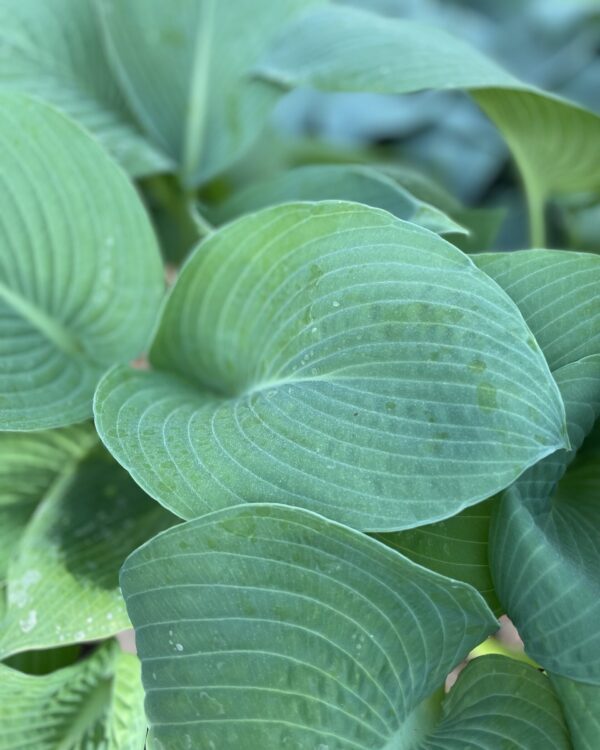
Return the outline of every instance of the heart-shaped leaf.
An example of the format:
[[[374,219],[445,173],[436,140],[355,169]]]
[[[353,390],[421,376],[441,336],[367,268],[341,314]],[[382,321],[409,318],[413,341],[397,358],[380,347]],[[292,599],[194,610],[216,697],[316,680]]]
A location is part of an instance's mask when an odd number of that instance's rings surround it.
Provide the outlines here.
[[[18,466],[20,473],[30,466],[32,477],[40,476],[38,507],[21,536],[15,541],[7,572],[7,595],[8,607],[0,624],[0,658],[29,649],[39,649],[104,638],[130,626],[118,585],[118,571],[124,559],[137,546],[173,522],[174,518],[148,497],[98,443],[90,425],[85,435],[80,428],[80,443],[88,447],[87,454],[65,446],[62,464],[51,466],[49,459],[59,443],[73,438],[71,427],[68,432],[31,434],[28,443],[19,443],[24,452]]]
[[[282,88],[306,86],[327,90],[398,94],[430,89],[467,89],[498,126],[510,147],[522,173],[531,207],[532,233],[536,244],[543,244],[543,202],[551,193],[600,189],[600,120],[598,116],[567,101],[545,93],[518,80],[468,45],[437,28],[406,20],[383,18],[374,14],[346,7],[332,5],[306,14],[289,25],[256,68],[256,74]]]
[[[101,374],[116,361],[127,362],[142,351],[152,330],[163,289],[162,270],[157,244],[143,206],[125,175],[91,137],[57,111],[37,101],[13,94],[0,94],[0,142],[2,146],[0,180],[0,430],[44,429],[84,420],[91,415],[92,393]]]
[[[180,0],[176,9],[162,0],[97,0],[102,19],[110,56],[129,103],[157,145],[179,165],[184,182],[189,186],[203,182],[232,163],[258,134],[279,94],[271,87],[250,78],[249,71],[280,27],[303,10],[326,0],[236,0],[235,6],[216,0]]]
[[[374,540],[308,512],[282,506],[253,505],[227,509],[179,526],[153,539],[129,558],[123,569],[121,581],[141,657],[151,738],[171,748],[199,745],[218,748],[317,747],[331,743],[333,747],[385,747],[414,711],[442,684],[448,671],[477,643],[496,628],[495,620],[475,590],[424,570]]]
[[[138,176],[166,170],[173,166],[169,159],[155,150],[143,136],[130,112],[110,70],[92,0],[47,0],[41,3],[36,0],[3,0],[0,6],[0,90],[10,90],[31,94],[52,104],[91,131],[131,175]]]
[[[139,662],[135,656],[121,652],[116,643],[110,643],[97,650],[92,656],[69,667],[41,676],[24,674],[0,664],[0,750],[56,750],[98,748],[109,750],[141,750],[144,746],[146,730]]]
[[[564,445],[563,404],[544,359],[514,303],[461,252],[432,233],[365,205],[333,203],[284,205],[242,218],[208,238],[188,261],[169,298],[150,355],[154,373],[117,368],[104,378],[95,397],[96,426],[109,449],[151,495],[185,519],[244,501],[269,501],[300,505],[364,530],[404,529],[452,515],[507,486],[528,466]]]
[[[445,675],[485,633],[494,630],[495,621],[474,589],[425,570],[372,539],[308,512],[281,506],[255,505],[230,509],[184,524],[157,537],[130,557],[123,568],[122,584],[141,655],[151,744],[176,749],[204,744],[210,748],[306,748],[406,750],[463,750],[471,741],[484,750],[497,750],[499,739],[511,747],[569,748],[562,714],[548,680],[532,668],[502,657],[483,657],[467,668],[448,697],[442,702]]]

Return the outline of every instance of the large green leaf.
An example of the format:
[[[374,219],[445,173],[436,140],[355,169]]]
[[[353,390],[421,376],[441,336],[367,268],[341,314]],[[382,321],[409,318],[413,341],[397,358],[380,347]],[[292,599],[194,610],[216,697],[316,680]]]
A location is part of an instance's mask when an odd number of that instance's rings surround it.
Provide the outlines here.
[[[326,0],[238,0],[233,4],[216,0],[180,0],[175,8],[162,0],[96,0],[101,13],[110,56],[130,104],[153,139],[179,166],[184,181],[188,186],[201,183],[231,164],[257,136],[278,95],[271,87],[247,75],[279,28],[302,10]]]
[[[203,745],[216,748],[346,747],[405,747],[402,736],[415,709],[417,727],[425,710],[420,707],[470,649],[498,626],[476,591],[425,570],[372,539],[309,512],[283,506],[247,505],[216,512],[163,533],[135,552],[124,565],[121,580],[142,663],[150,737],[172,750]]]
[[[376,535],[379,540],[418,563],[432,570],[455,579],[468,583],[479,591],[496,615],[504,612],[495,592],[488,560],[488,541],[491,514],[496,500],[491,498],[442,521],[403,531]]]
[[[374,167],[352,164],[339,165],[325,164],[298,167],[252,185],[234,194],[210,214],[216,223],[230,220],[240,215],[272,205],[292,201],[312,201],[334,199],[358,202],[387,210],[400,218],[408,220],[441,234],[467,234],[466,230],[438,208],[417,198],[386,174]]]
[[[506,657],[492,655],[477,658],[470,662],[462,672],[456,684],[444,701],[438,727],[421,743],[391,746],[385,750],[457,750],[559,750],[571,750],[571,743],[561,707],[547,677],[530,666]]]
[[[551,675],[551,681],[560,698],[569,728],[574,750],[597,750],[600,733],[600,687],[575,681],[555,675]]]
[[[472,260],[499,284],[516,303],[540,346],[552,371],[600,351],[600,297],[597,292],[600,287],[600,261],[584,254],[564,251],[534,250],[474,255]],[[379,538],[412,559],[436,571],[467,582],[476,587],[497,614],[503,610],[495,595],[488,563],[488,544],[490,520],[493,503],[489,502],[468,509],[439,523],[421,526],[409,531],[383,535]],[[572,377],[578,373],[588,377],[594,373],[587,368],[570,370]],[[592,390],[590,396],[594,395],[594,384],[590,383]]]
[[[562,476],[600,412],[600,258],[586,254],[556,251],[527,251],[519,253],[474,256],[475,262],[505,289],[521,310],[544,353],[558,383],[566,405],[572,451],[560,451],[534,467],[505,494],[492,523],[491,536],[492,571],[500,598],[525,641],[527,652],[548,670],[578,679],[600,681],[600,641],[595,624],[600,616],[600,513],[597,439],[588,440],[587,455],[580,455],[561,481]]]
[[[542,202],[552,193],[600,188],[600,120],[598,116],[567,101],[545,93],[518,80],[472,48],[441,30],[412,21],[383,18],[367,12],[333,5],[307,14],[289,26],[255,69],[258,76],[283,88],[307,86],[328,90],[372,92],[388,94],[408,93],[425,89],[467,89],[501,130],[517,161],[524,179],[531,207],[533,235],[537,243],[543,239]]]
[[[84,455],[72,451],[70,458],[65,455],[62,465],[55,466],[51,482],[49,469],[44,484],[39,483],[39,506],[18,542],[8,565],[7,578],[8,607],[0,626],[0,657],[30,649],[39,649],[104,638],[130,626],[118,585],[118,571],[125,557],[140,544],[172,523],[174,518],[147,496],[99,445]],[[31,434],[30,445],[22,445],[24,452],[19,466],[22,473],[29,464],[34,480],[40,455],[47,455],[56,442],[52,433]],[[80,442],[89,446],[94,431],[90,429]],[[48,442],[51,448],[43,450]]]
[[[43,496],[49,491],[57,476],[69,464],[85,453],[98,439],[88,425],[75,425],[69,427],[37,433],[0,433],[0,581],[4,581],[9,561],[32,514]]]
[[[143,137],[126,105],[108,64],[92,0],[3,0],[0,6],[0,90],[12,90],[31,94],[50,102],[89,129],[132,175],[138,176],[173,168],[169,159],[155,150]]]
[[[600,685],[600,632],[597,627],[600,617],[600,441],[594,436],[595,451],[574,462],[563,477],[566,468],[574,455],[574,451],[559,451],[531,469],[505,493],[492,519],[490,534],[490,559],[493,577],[498,595],[524,641],[527,654],[550,672]],[[600,354],[562,367],[554,373],[565,401],[572,445],[576,449],[600,412]]]
[[[532,250],[507,253],[489,253],[472,256],[476,265],[495,280],[516,303],[528,324],[545,356],[552,371],[583,358],[600,353],[600,258],[590,254],[556,250]]]
[[[228,509],[185,524],[156,538],[132,555],[123,568],[122,583],[131,617],[136,626],[150,725],[149,746],[177,750],[190,747],[264,749],[303,748],[407,750],[447,750],[515,748],[569,749],[562,712],[547,678],[530,667],[502,657],[483,657],[468,666],[446,700],[440,687],[452,665],[496,623],[472,588],[429,572],[369,538],[307,512],[281,506],[256,505]]]
[[[181,273],[166,306],[150,355],[154,373],[115,368],[101,382],[95,400],[96,424],[104,443],[150,494],[185,519],[244,501],[273,501],[306,507],[361,529],[386,530],[406,528],[447,517],[509,485],[528,466],[564,445],[563,405],[537,344],[512,301],[461,252],[434,234],[376,209],[349,203],[328,202],[317,204],[288,204],[245,217],[214,234],[198,248]]]
[[[0,169],[0,430],[42,429],[81,421],[90,416],[93,390],[101,374],[114,362],[128,362],[143,349],[152,330],[163,289],[162,271],[158,249],[148,220],[137,195],[124,174],[95,141],[65,117],[46,105],[16,94],[0,94],[0,143],[2,154]]]
[[[26,675],[1,664],[0,671],[0,750],[114,750],[143,750],[146,732],[139,662],[135,656],[120,652],[117,643],[110,643],[98,650],[90,657],[71,666],[43,676]]]

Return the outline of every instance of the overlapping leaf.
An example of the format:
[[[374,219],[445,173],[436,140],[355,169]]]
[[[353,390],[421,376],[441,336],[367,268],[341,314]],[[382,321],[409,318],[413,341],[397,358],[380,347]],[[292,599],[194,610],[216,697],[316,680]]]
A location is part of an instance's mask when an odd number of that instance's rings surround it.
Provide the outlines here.
[[[488,542],[491,513],[497,499],[493,498],[468,508],[449,518],[433,524],[427,524],[409,530],[376,535],[379,540],[418,563],[430,569],[447,576],[470,584],[479,591],[495,614],[503,613],[503,609],[496,595],[488,562]]]
[[[92,0],[45,0],[42,4],[36,0],[3,0],[0,6],[0,90],[19,91],[37,96],[56,106],[92,132],[133,176],[168,170],[172,166],[168,158],[155,150],[142,135],[119,90],[105,55],[102,39]]]
[[[180,526],[156,538],[130,556],[123,569],[122,584],[141,655],[151,742],[158,747],[185,748],[203,743],[214,748],[294,748],[462,750],[472,741],[485,750],[497,750],[499,741],[514,747],[569,748],[559,705],[546,678],[531,668],[502,657],[484,657],[468,667],[447,699],[440,688],[446,674],[469,647],[495,628],[495,621],[474,589],[422,569],[374,540],[308,512],[282,506],[255,505],[227,509]]]
[[[530,465],[564,444],[563,406],[545,361],[516,307],[503,292],[462,253],[432,233],[364,205],[333,203],[289,204],[245,217],[207,239],[186,264],[168,301],[150,355],[154,373],[115,368],[102,381],[95,400],[96,426],[109,449],[151,495],[185,519],[244,501],[269,501],[300,505],[362,529],[383,530],[406,528],[449,516],[503,488]]]
[[[41,676],[24,674],[0,664],[0,750],[67,750],[85,750],[92,748],[107,750],[143,750],[146,731],[139,661],[135,656],[121,652],[115,642],[104,646],[86,659],[66,668]]]
[[[90,448],[97,440],[89,427],[86,435],[80,427],[80,444],[88,447],[88,455],[62,444],[75,438],[74,427],[56,434],[43,432],[29,435],[29,440],[18,442],[23,452],[17,466],[23,477],[30,466],[32,480],[40,479],[37,484],[39,506],[19,539],[15,540],[7,572],[7,595],[8,607],[0,624],[0,656],[35,648],[39,649],[102,638],[127,628],[129,624],[118,585],[118,571],[125,557],[140,544],[172,523],[173,517],[146,496],[121,467],[100,447]],[[52,463],[64,448],[60,464]]]
[[[473,260],[483,270],[490,274],[517,304],[560,383],[576,379],[584,390],[581,400],[593,402],[600,390],[593,354],[600,351],[600,299],[597,293],[600,283],[600,265],[595,257],[564,251],[522,251],[518,252],[474,255]],[[381,540],[420,563],[437,571],[468,582],[479,590],[496,613],[503,611],[494,592],[488,562],[488,543],[491,512],[497,501],[478,505],[440,523],[422,526],[410,531],[380,536]],[[547,460],[550,465],[557,459],[562,467],[567,453],[563,452]],[[572,433],[572,441],[579,445],[583,434]],[[551,472],[547,491],[551,492],[554,480]],[[568,364],[572,367],[561,371],[561,367]],[[507,577],[507,586],[512,587],[512,581]]]
[[[256,68],[257,75],[284,88],[311,86],[319,89],[397,94],[430,89],[467,89],[502,132],[520,167],[527,189],[532,211],[534,238],[541,240],[543,234],[541,204],[550,193],[600,188],[600,122],[598,116],[567,101],[545,93],[518,80],[468,45],[438,29],[411,21],[382,18],[367,12],[333,5],[307,14],[290,25]]]
[[[491,560],[494,579],[500,598],[524,639],[527,652],[548,670],[571,678],[597,683],[600,679],[600,640],[595,624],[600,617],[600,508],[597,440],[590,436],[585,451],[561,478],[600,412],[600,259],[596,256],[556,251],[531,251],[501,256],[481,255],[475,261],[500,284],[519,306],[545,354],[557,380],[566,406],[572,450],[558,452],[531,469],[506,493],[493,520],[491,535]]]
[[[569,735],[560,705],[548,679],[534,668],[509,658],[500,656],[484,656],[471,661],[461,674],[458,681],[443,703],[439,724],[422,743],[406,746],[412,750],[464,750],[472,747],[480,750],[518,749],[570,750],[571,746]]]
[[[551,681],[560,698],[572,740],[574,750],[596,750],[600,733],[600,687],[571,680],[567,678],[551,675]]]
[[[466,234],[467,230],[458,224],[436,207],[417,198],[381,170],[368,166],[349,164],[345,165],[312,165],[295,168],[264,181],[253,184],[244,190],[234,194],[211,214],[217,223],[233,219],[243,214],[272,205],[293,201],[307,200],[312,201],[334,199],[358,202],[387,210],[400,218],[408,220],[441,234]]]
[[[136,632],[147,698],[146,707],[153,737],[169,748],[200,743],[221,748],[244,746],[248,748],[318,746],[383,748],[411,714],[443,681],[448,672],[472,646],[496,628],[495,620],[475,591],[422,569],[373,540],[308,512],[281,506],[241,506],[214,513],[158,536],[127,560],[120,580]]]
[[[110,56],[129,102],[155,143],[179,165],[184,181],[189,185],[199,184],[231,164],[258,134],[278,95],[272,88],[250,77],[249,72],[281,26],[303,10],[326,0],[239,0],[234,4],[212,0],[184,0],[178,3],[176,11],[162,0],[131,0],[125,3],[114,0],[96,0],[101,14]]]
[[[4,581],[9,561],[34,510],[65,467],[81,456],[98,440],[88,425],[75,425],[65,428],[37,433],[0,433],[0,581]]]
[[[90,136],[50,107],[17,94],[0,94],[0,142],[2,153],[0,168],[0,430],[42,429],[81,421],[90,416],[92,393],[101,374],[116,361],[127,362],[145,346],[153,326],[163,287],[160,258],[151,227],[139,199],[123,173]]]

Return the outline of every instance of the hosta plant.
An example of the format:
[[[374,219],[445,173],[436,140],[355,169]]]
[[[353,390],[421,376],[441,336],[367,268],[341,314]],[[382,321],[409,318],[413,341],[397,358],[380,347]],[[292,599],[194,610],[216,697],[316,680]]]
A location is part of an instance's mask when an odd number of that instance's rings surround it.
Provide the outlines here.
[[[122,0],[0,0],[0,750],[466,750],[595,750],[600,740],[600,256],[582,250],[551,218],[575,200],[592,207],[600,189],[600,117],[587,108],[516,77],[462,39],[412,18],[384,18],[377,3],[311,1]],[[308,87],[337,103],[336,94],[401,95],[462,89],[496,129],[512,155],[513,171],[493,179],[527,213],[531,239],[510,252],[499,252],[504,205],[465,206],[403,140],[396,149],[292,139],[272,110],[293,112],[286,93]],[[508,616],[525,648],[507,647],[495,634]],[[123,651],[121,633],[134,627],[137,655]],[[591,30],[599,9],[582,2],[580,12]]]

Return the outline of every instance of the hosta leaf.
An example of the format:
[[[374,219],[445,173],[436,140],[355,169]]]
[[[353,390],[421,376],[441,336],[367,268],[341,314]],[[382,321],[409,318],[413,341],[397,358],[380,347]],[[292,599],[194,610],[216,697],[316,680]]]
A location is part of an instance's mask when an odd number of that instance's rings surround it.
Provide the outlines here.
[[[155,143],[178,164],[184,180],[188,185],[202,183],[231,164],[258,134],[278,96],[272,87],[251,78],[248,73],[280,27],[301,11],[325,0],[238,0],[234,5],[216,0],[181,0],[176,9],[161,0],[131,0],[125,3],[114,0],[98,0],[110,56],[129,102]]]
[[[437,208],[468,231],[467,235],[454,234],[452,243],[465,252],[480,253],[492,248],[506,214],[506,209],[502,207],[484,208],[469,208],[464,206],[450,193],[437,182],[421,172],[404,165],[385,165],[378,168],[403,189],[408,191],[416,198]]]
[[[276,748],[285,747],[378,748],[405,747],[411,721],[418,726],[430,706],[420,707],[471,647],[496,628],[496,621],[474,589],[424,570],[374,540],[309,512],[282,506],[255,505],[227,509],[179,526],[154,539],[128,558],[120,579],[137,636],[152,741],[171,750],[204,744],[208,748]]]
[[[491,515],[496,499],[490,499],[464,510],[456,515],[434,524],[428,524],[404,531],[375,535],[379,540],[418,563],[439,573],[470,584],[479,591],[495,614],[500,614],[503,610],[496,596],[488,561],[488,541]]]
[[[494,253],[473,255],[474,262],[498,283],[517,304],[544,354],[552,371],[583,358],[600,353],[600,258],[590,254],[556,250],[531,250],[508,253]]]
[[[597,291],[600,286],[600,261],[584,254],[562,251],[534,250],[474,255],[472,260],[502,287],[518,306],[553,370],[600,351],[600,298]],[[495,595],[488,563],[488,539],[492,503],[478,505],[440,523],[422,526],[408,531],[385,535],[381,539],[419,563],[476,587],[497,614],[503,610]],[[569,371],[572,378],[580,374],[585,378],[593,377],[594,365],[589,362],[584,366],[580,365]],[[600,385],[589,382],[591,400]],[[583,436],[574,434],[572,438],[580,443]],[[563,465],[565,452],[556,456]]]
[[[551,681],[560,698],[569,728],[574,750],[596,750],[600,733],[600,687],[575,681],[555,675],[551,675]]]
[[[438,727],[420,743],[412,745],[399,745],[397,749],[424,750],[545,750],[570,750],[571,746],[568,732],[558,700],[547,677],[532,667],[504,656],[484,656],[472,660],[462,672],[456,684],[444,701]]]
[[[41,499],[48,491],[66,465],[84,454],[98,439],[88,425],[74,425],[66,428],[33,433],[0,433],[0,581],[4,579],[9,561],[31,516]]]
[[[595,450],[573,463],[561,480],[566,467],[573,458],[573,451],[559,451],[531,469],[505,493],[492,520],[490,536],[490,559],[494,581],[500,599],[523,639],[528,655],[550,672],[600,685],[600,633],[596,626],[600,618],[600,442],[595,439]],[[600,412],[600,356],[596,355],[565,366],[554,372],[566,405],[572,446],[576,449]]]
[[[3,156],[0,168],[0,428],[7,430],[41,429],[81,421],[91,415],[91,397],[100,375],[115,361],[127,362],[142,350],[152,329],[163,289],[162,272],[157,245],[143,207],[126,177],[95,141],[62,115],[43,104],[19,95],[1,94],[0,99],[0,141]]]
[[[51,103],[90,130],[121,163],[129,173],[136,176],[166,170],[172,166],[168,158],[158,152],[144,139],[129,110],[114,78],[105,55],[101,35],[92,0],[45,0],[42,4],[36,0],[4,0],[0,6],[0,90],[14,90],[34,95]]]
[[[333,5],[307,14],[290,24],[255,69],[258,76],[283,88],[310,86],[318,89],[396,94],[431,89],[467,89],[501,130],[519,165],[526,184],[535,222],[534,236],[542,236],[540,203],[552,192],[600,189],[600,120],[597,115],[519,81],[468,45],[437,28],[425,26],[413,21],[385,18],[363,11]]]
[[[221,223],[267,206],[292,201],[310,201],[336,199],[359,202],[387,210],[400,218],[408,220],[441,234],[455,233],[467,234],[465,229],[436,207],[418,199],[387,175],[373,167],[352,164],[348,165],[313,165],[298,167],[266,180],[254,184],[232,196],[214,211],[213,215],[216,222]]]
[[[154,373],[115,368],[101,382],[95,399],[96,425],[106,445],[149,493],[184,519],[244,501],[271,501],[304,506],[363,530],[403,529],[449,516],[505,487],[528,466],[564,445],[563,406],[547,365],[520,314],[508,297],[460,251],[430,232],[397,219],[386,212],[356,204],[333,202],[317,204],[288,204],[245,217],[214,234],[198,248],[181,273],[166,306],[150,355]]]
[[[139,675],[139,662],[135,656],[120,652],[116,643],[110,643],[97,650],[92,656],[71,666],[43,676],[27,675],[0,664],[0,750],[89,750],[143,750],[146,728],[143,708],[143,692]]]
[[[0,625],[0,656],[32,649],[40,649],[103,638],[130,626],[118,585],[118,571],[125,557],[140,544],[172,523],[173,517],[146,496],[121,467],[99,446],[84,456],[74,457],[56,469],[52,483],[43,488],[40,505],[28,525],[9,564],[7,576],[8,608]],[[21,469],[29,462],[34,473],[39,449],[24,456]],[[39,433],[40,443],[48,439],[46,433]]]

